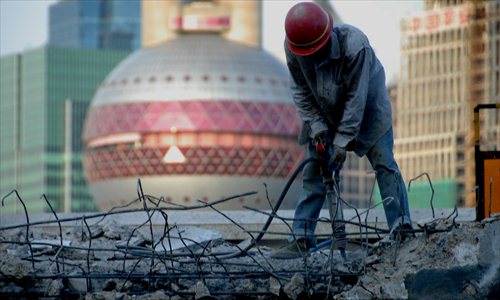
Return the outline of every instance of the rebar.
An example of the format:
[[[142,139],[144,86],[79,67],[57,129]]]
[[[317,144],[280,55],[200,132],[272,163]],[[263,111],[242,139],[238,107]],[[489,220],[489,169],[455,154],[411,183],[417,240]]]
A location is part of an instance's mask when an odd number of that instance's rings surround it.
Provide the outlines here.
[[[430,205],[432,212],[432,217],[434,220],[435,216],[434,208],[433,204],[434,194],[435,192],[433,187],[432,182],[428,173],[426,172],[424,172],[419,175],[409,180],[408,187],[408,192],[410,192],[411,184],[414,180],[415,181],[421,177],[424,176],[426,177],[429,183],[431,191]]]
[[[32,266],[34,270],[35,266],[33,256],[33,251],[30,240],[29,239],[29,231],[30,223],[28,213],[26,206],[24,202],[21,198],[17,190],[12,190],[12,191],[3,197],[1,203],[3,208],[4,204],[4,200],[10,196],[11,194],[15,193],[15,194],[17,198],[21,203],[22,204],[25,215],[26,221],[26,233],[25,240],[27,243],[29,247],[31,255]]]
[[[55,256],[55,259],[58,273],[60,272],[59,265],[58,257],[60,252],[62,251],[64,246],[63,246],[62,227],[57,215],[52,206],[46,197],[46,196],[44,193],[41,197],[46,202],[57,221],[58,223],[59,233],[60,243],[60,247]],[[62,259],[63,263],[64,263],[64,256]],[[64,264],[62,266],[64,272]]]
[[[2,198],[2,206],[5,199],[14,194],[23,206],[26,222],[22,224],[0,227],[0,246],[16,247],[29,246],[29,256],[20,255],[9,258],[4,254],[1,259],[10,259],[31,262],[32,269],[28,277],[32,280],[60,280],[69,281],[75,279],[85,280],[87,293],[101,291],[104,280],[116,280],[117,289],[137,296],[165,286],[176,286],[176,289],[165,289],[169,295],[176,294],[186,296],[195,294],[189,287],[200,281],[212,295],[242,295],[250,296],[273,295],[270,286],[262,283],[274,278],[283,287],[296,274],[303,276],[307,294],[326,293],[331,296],[330,284],[325,290],[319,290],[314,285],[319,282],[333,284],[336,278],[360,276],[364,273],[366,252],[374,246],[368,243],[368,235],[381,238],[390,233],[389,229],[368,225],[367,218],[361,219],[362,214],[368,215],[370,210],[381,204],[395,201],[391,196],[360,211],[338,195],[338,201],[355,210],[355,216],[349,219],[336,220],[336,213],[332,216],[309,221],[333,224],[331,233],[315,235],[319,239],[335,241],[337,228],[348,225],[357,226],[358,230],[344,233],[347,240],[357,239],[363,254],[360,268],[348,271],[344,268],[338,268],[333,258],[333,248],[328,250],[318,247],[308,255],[286,264],[269,257],[269,251],[261,247],[260,242],[266,234],[295,237],[290,223],[296,220],[279,215],[279,208],[292,182],[305,165],[313,159],[303,161],[292,175],[276,203],[269,212],[249,207],[243,208],[268,216],[261,230],[249,230],[218,208],[218,204],[256,193],[245,193],[210,202],[199,201],[194,206],[175,205],[144,193],[140,179],[137,180],[137,198],[125,206],[115,207],[107,212],[84,215],[80,217],[60,218],[45,195],[40,196],[44,199],[56,220],[30,222],[28,210],[16,189]],[[209,208],[228,220],[235,227],[250,238],[247,246],[218,241],[199,242],[186,236],[177,224],[169,224],[169,214],[181,210],[187,210]],[[92,228],[113,214],[146,213],[146,221],[127,229],[127,234],[120,237],[123,244],[103,247],[92,241],[101,238],[92,234]],[[63,223],[81,221],[83,235],[88,234],[88,242],[83,239],[72,244],[64,244]],[[57,243],[33,241],[39,233],[34,227],[54,223],[58,224]],[[447,219],[452,218],[452,226],[445,229],[426,228],[413,230],[428,234],[450,230],[454,225],[459,212],[456,207]],[[263,285],[251,291],[237,291],[242,281],[251,279]],[[23,240],[10,239],[7,231],[25,227],[25,236]],[[34,245],[39,249],[41,245],[54,248],[55,255],[35,254]],[[286,225],[286,231],[270,231],[269,227],[274,219]],[[147,229],[149,241],[133,244],[131,239],[140,237],[145,225]],[[152,217],[155,213],[160,214],[161,231],[155,234]],[[24,291],[27,295],[35,297],[44,294],[33,287]],[[99,265],[100,256],[96,253],[108,253],[105,268]],[[173,241],[181,241],[182,249],[174,249]],[[53,266],[55,262],[57,269],[56,274],[43,266]],[[131,205],[142,201],[142,207],[131,209]],[[225,249],[217,250],[217,243],[224,243]],[[75,258],[70,255],[80,252],[86,254]],[[0,290],[0,297],[11,295]],[[65,288],[64,295],[75,293]],[[0,282],[8,279],[0,274]],[[142,289],[130,288],[144,284]],[[396,254],[399,247],[398,242],[394,249]],[[99,219],[90,224],[90,219]]]

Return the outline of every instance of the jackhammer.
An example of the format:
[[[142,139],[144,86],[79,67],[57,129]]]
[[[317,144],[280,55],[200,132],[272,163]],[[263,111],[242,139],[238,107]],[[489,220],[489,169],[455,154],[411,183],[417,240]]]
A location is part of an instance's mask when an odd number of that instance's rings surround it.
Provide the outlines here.
[[[321,166],[320,170],[326,190],[326,199],[328,207],[332,230],[332,239],[326,241],[311,249],[310,252],[313,252],[330,244],[332,249],[337,248],[340,252],[341,256],[345,261],[346,257],[345,251],[347,243],[342,201],[340,197],[340,190],[339,186],[340,178],[340,172],[341,166],[331,167],[328,162],[333,153],[333,146],[330,142],[325,145],[322,140],[318,140],[315,145],[317,153],[326,158],[321,161]]]

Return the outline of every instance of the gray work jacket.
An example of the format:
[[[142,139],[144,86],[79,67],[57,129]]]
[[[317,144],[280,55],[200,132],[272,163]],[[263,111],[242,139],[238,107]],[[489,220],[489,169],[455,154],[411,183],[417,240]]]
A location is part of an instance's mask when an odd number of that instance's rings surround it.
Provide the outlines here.
[[[385,84],[385,72],[369,43],[367,37],[358,29],[349,25],[342,24],[336,26],[332,29],[330,54],[318,57],[314,55],[304,56],[296,56],[285,47],[287,63],[291,76],[291,86],[294,100],[299,114],[303,122],[302,131],[299,138],[299,143],[304,144],[321,132],[328,129],[334,137],[334,145],[354,150],[359,156],[365,155],[378,139],[392,127],[390,100]]]

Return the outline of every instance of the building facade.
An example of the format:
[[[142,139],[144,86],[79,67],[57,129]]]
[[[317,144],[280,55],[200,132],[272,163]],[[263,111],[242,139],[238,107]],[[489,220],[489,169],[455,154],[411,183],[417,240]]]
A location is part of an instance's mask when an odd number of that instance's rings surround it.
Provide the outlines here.
[[[49,209],[40,198],[44,193],[57,211],[84,211],[95,210],[95,206],[86,186],[82,171],[81,154],[82,150],[81,135],[84,119],[88,106],[96,88],[106,75],[128,52],[105,50],[100,51],[73,49],[40,48],[0,58],[0,154],[1,159],[0,170],[0,195],[3,197],[14,189],[18,190],[29,211],[43,211]],[[19,213],[24,210],[15,197],[6,198],[4,207],[0,207],[1,213]]]
[[[475,206],[475,191],[473,109],[478,103],[500,103],[500,1],[436,1],[426,1],[424,12],[402,20],[401,65],[397,99],[395,154],[407,181],[426,171],[431,178],[433,185],[443,190],[443,195],[456,193],[458,200],[448,205]],[[491,111],[484,115],[482,121],[482,144],[491,150],[500,149],[500,111]]]
[[[81,138],[84,119],[91,99],[100,83],[111,69],[131,51],[141,47],[141,0],[124,1],[106,0],[85,1],[81,0],[70,1],[62,0],[51,6],[49,10],[49,42],[47,47],[1,58],[1,74],[0,135],[2,142],[0,146],[0,195],[4,196],[12,190],[17,189],[24,200],[29,202],[28,209],[36,211],[47,210],[46,204],[38,198],[44,193],[51,202],[57,211],[92,211],[96,208],[88,189],[82,172],[82,145]],[[15,199],[7,200],[1,212],[20,212],[23,208]]]
[[[124,51],[132,51],[141,47],[141,0],[129,0],[125,1],[115,0],[94,0],[90,1],[82,0],[63,0],[51,6],[49,12],[49,46],[67,48],[90,49],[108,49]]]

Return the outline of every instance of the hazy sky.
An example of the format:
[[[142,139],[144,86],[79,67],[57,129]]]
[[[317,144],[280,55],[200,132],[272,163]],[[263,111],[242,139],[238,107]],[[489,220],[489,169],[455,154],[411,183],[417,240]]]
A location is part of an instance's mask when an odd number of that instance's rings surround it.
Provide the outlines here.
[[[385,67],[388,81],[399,73],[400,19],[416,11],[422,10],[422,0],[374,0],[370,1],[352,0],[337,0],[332,2],[333,6],[344,22],[357,26],[366,33],[379,58]],[[24,51],[44,45],[48,37],[48,7],[58,1],[54,0],[0,0],[0,56]],[[286,13],[290,7],[299,1],[287,0],[263,0],[263,47],[277,56],[282,58],[283,48],[284,31],[283,24]]]

